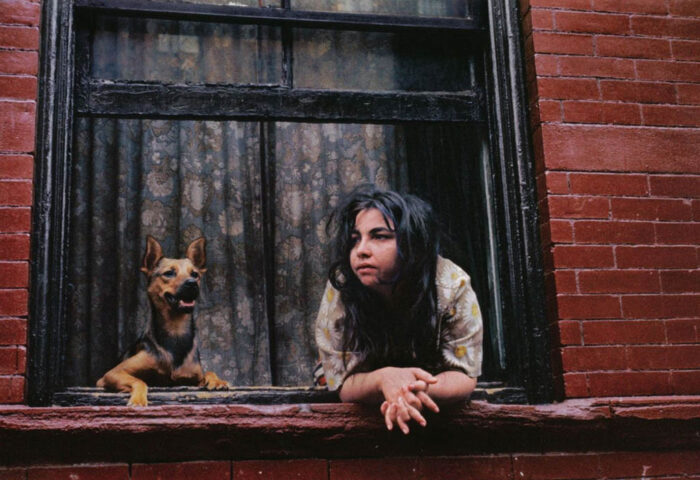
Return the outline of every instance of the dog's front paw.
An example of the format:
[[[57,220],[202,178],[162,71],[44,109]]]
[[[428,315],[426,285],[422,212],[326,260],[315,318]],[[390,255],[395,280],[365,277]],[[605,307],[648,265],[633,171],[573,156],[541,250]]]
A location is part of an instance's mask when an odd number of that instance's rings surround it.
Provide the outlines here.
[[[230,384],[226,381],[219,378],[215,373],[211,372],[206,372],[204,380],[204,387],[209,390],[227,390],[230,388]]]
[[[144,386],[136,385],[132,388],[131,396],[126,406],[144,407],[148,405],[147,394],[147,388],[144,383]]]

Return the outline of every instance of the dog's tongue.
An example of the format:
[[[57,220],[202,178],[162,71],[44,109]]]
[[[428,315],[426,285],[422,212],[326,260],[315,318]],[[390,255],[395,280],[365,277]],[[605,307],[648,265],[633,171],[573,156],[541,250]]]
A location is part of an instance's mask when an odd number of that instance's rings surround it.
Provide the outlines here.
[[[179,302],[179,307],[182,308],[187,308],[194,307],[195,305],[195,301],[185,302],[187,301],[181,300]]]

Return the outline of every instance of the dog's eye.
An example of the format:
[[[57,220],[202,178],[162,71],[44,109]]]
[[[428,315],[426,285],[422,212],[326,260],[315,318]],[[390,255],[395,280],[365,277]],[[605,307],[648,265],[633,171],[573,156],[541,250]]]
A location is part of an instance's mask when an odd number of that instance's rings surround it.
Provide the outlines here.
[[[176,272],[173,270],[169,270],[165,272],[162,275],[167,278],[172,278],[176,276]]]
[[[190,275],[191,277],[195,279],[199,278],[199,273],[195,271],[192,271]]]

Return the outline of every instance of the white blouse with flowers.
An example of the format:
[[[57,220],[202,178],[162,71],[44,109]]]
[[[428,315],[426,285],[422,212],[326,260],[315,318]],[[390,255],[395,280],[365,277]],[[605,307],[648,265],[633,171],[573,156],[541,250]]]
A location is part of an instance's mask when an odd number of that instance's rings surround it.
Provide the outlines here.
[[[438,257],[436,277],[439,316],[442,320],[441,325],[440,346],[442,362],[445,370],[458,368],[472,378],[477,378],[481,373],[483,328],[480,308],[468,274],[450,260]],[[315,326],[315,336],[327,385],[330,390],[337,390],[348,375],[363,359],[360,355],[354,352],[342,352],[343,327],[341,320],[346,312],[338,291],[328,282],[322,300]]]

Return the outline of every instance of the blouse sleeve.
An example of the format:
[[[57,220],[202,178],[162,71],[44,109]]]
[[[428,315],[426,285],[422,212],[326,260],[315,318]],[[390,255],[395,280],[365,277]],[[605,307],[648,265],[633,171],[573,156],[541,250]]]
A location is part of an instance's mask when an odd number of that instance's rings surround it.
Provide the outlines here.
[[[481,373],[483,331],[481,311],[468,274],[453,264],[455,269],[449,273],[449,278],[442,283],[446,286],[447,307],[442,327],[441,353],[447,367],[459,369],[472,378],[477,378]]]
[[[328,282],[325,289],[315,325],[315,337],[319,352],[320,359],[329,390],[337,390],[351,371],[356,367],[360,359],[356,353],[342,351],[343,333],[341,321],[344,315],[344,308],[339,298],[339,292]]]

